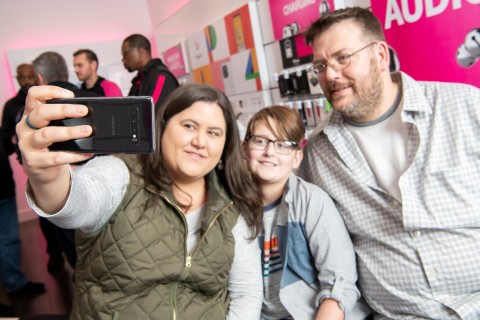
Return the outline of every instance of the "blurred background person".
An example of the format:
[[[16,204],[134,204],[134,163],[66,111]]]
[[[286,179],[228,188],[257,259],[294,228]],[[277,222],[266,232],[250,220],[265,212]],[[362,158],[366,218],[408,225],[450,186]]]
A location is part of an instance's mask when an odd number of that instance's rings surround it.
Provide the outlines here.
[[[92,92],[100,96],[113,97],[121,97],[122,93],[117,84],[102,77],[97,74],[99,64],[97,55],[91,49],[79,49],[73,55],[73,62],[74,70],[79,80],[83,81],[80,89]]]
[[[25,104],[26,97],[29,89],[33,86],[38,85],[38,79],[32,64],[23,63],[17,67],[17,80],[20,88],[16,96],[7,101],[3,110],[2,125],[2,138],[7,159],[15,151],[17,154],[17,159],[21,164],[21,158],[17,143],[17,137],[15,131],[15,126],[21,118]],[[46,240],[47,252],[49,259],[47,263],[47,269],[49,273],[53,273],[62,268],[64,261],[62,254],[62,250],[54,233],[51,226],[52,224],[40,217],[40,224],[42,232]],[[2,182],[4,176],[2,171]],[[8,184],[10,182],[4,182]]]
[[[138,71],[137,75],[132,80],[132,86],[129,92],[128,96],[152,96],[155,103],[156,112],[168,95],[179,85],[176,78],[163,63],[161,59],[157,58],[152,58],[151,51],[151,45],[148,39],[142,35],[138,34],[132,34],[123,41],[122,48],[122,61],[125,67],[129,72]]]
[[[38,85],[37,77],[34,70],[33,65],[25,63],[19,65],[16,70],[17,74],[16,78],[20,87],[20,88],[16,96],[7,101],[4,106],[1,127],[3,132],[2,137],[5,149],[5,150],[9,156],[14,150],[16,146],[16,136],[15,131],[16,121],[16,117],[20,110],[24,109],[27,93],[31,86]]]
[[[34,296],[45,292],[45,287],[43,283],[33,282],[29,280],[21,270],[20,255],[20,248],[19,227],[15,189],[15,184],[9,160],[3,144],[4,138],[4,132],[2,127],[2,143],[0,143],[0,177],[1,181],[0,186],[0,278],[7,293],[10,298],[24,298],[28,296]],[[4,306],[0,306],[0,313],[8,314],[8,308]]]
[[[39,85],[55,85],[72,91],[78,97],[99,96],[92,92],[79,89],[78,87],[68,81],[68,68],[65,60],[63,56],[56,52],[44,52],[37,57],[33,62],[34,69],[38,78]],[[42,218],[41,223],[42,229],[52,230],[58,240],[58,241],[65,256],[71,266],[75,269],[77,257],[76,255],[74,230],[61,228],[56,226],[49,221]],[[50,235],[52,231],[49,231]]]

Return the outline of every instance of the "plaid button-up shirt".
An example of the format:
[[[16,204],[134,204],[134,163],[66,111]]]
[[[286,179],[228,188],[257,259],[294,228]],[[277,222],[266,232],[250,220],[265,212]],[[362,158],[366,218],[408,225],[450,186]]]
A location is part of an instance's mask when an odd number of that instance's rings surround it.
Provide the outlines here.
[[[400,203],[377,184],[374,174],[369,167],[353,137],[349,132],[340,114],[334,112],[323,130],[310,136],[299,175],[323,188],[334,199],[350,233],[356,250],[359,273],[359,286],[365,299],[378,314],[374,319],[480,319],[480,90],[472,86],[434,82],[417,82],[405,74],[392,74],[395,80],[404,83],[401,104],[403,121],[410,124],[409,137],[409,167],[402,175],[399,182],[402,198]],[[379,157],[383,148],[378,145]]]

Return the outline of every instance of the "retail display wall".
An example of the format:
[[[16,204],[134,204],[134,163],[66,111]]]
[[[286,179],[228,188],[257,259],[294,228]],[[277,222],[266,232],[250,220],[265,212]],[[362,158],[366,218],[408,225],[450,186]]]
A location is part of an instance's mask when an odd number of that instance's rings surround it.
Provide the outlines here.
[[[286,105],[299,111],[308,127],[316,127],[325,111],[326,104],[319,86],[315,81],[309,79],[307,69],[311,59],[311,49],[305,45],[302,34],[311,23],[325,13],[335,8],[334,0],[314,0],[301,2],[289,0],[261,0],[256,2],[250,2],[230,12],[223,17],[186,36],[184,40],[161,52],[164,61],[170,68],[177,70],[181,60],[185,60],[187,66],[179,76],[183,83],[190,82],[211,84],[224,91],[232,101],[238,118],[243,124],[247,123],[251,115],[263,107],[274,104]]]
[[[391,70],[402,70],[421,80],[432,80],[465,82],[479,86],[480,26],[477,22],[480,15],[480,4],[476,1],[403,1],[397,0],[381,1],[359,0],[260,0],[255,2],[259,29],[252,28],[254,39],[260,30],[262,45],[253,45],[245,41],[236,30],[248,31],[255,20],[253,16],[246,19],[234,9],[219,20],[206,23],[194,33],[188,34],[185,38],[188,59],[195,61],[185,76],[186,81],[211,83],[224,90],[233,102],[242,122],[248,121],[248,114],[268,104],[283,104],[299,110],[308,128],[313,128],[322,124],[328,115],[328,104],[324,98],[320,87],[308,70],[312,55],[311,49],[305,45],[302,34],[310,23],[328,11],[347,6],[370,7],[383,23],[392,58]],[[255,50],[255,56],[264,56],[266,72],[260,72],[261,86],[248,86],[243,83],[250,57],[240,52]],[[259,62],[258,67],[262,68],[263,64]],[[215,30],[215,39],[211,38]]]

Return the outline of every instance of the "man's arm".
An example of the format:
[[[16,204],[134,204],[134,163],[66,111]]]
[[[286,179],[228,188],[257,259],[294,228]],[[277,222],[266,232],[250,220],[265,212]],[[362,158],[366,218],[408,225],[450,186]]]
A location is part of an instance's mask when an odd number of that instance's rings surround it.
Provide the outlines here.
[[[321,303],[317,314],[315,320],[344,320],[345,316],[343,311],[341,309],[338,302],[336,300],[330,299],[325,299]]]

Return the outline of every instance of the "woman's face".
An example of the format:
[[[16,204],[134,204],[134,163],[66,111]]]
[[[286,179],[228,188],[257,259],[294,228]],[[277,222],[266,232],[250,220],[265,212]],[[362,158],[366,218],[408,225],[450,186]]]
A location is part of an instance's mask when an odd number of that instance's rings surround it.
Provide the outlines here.
[[[177,184],[185,184],[192,183],[204,178],[218,163],[221,157],[224,147],[226,139],[226,122],[221,108],[215,103],[200,101],[194,103],[188,108],[172,117],[167,123],[164,132],[161,143],[162,152],[165,164],[173,180]]]

